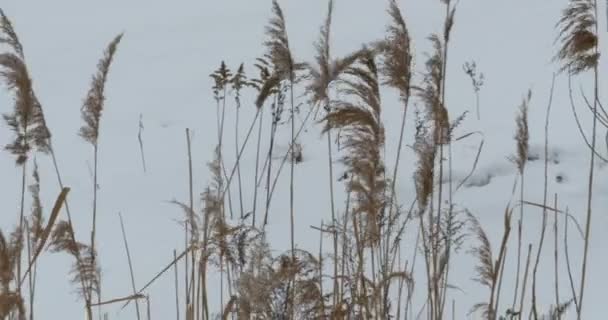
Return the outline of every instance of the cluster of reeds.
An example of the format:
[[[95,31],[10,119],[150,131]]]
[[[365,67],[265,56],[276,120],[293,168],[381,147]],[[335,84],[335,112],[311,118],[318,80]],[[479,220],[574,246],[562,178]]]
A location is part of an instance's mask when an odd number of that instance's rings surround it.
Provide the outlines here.
[[[248,77],[243,63],[233,73],[224,61],[211,76],[215,83],[211,90],[216,103],[217,141],[213,160],[208,164],[212,179],[200,194],[201,210],[196,209],[190,129],[186,129],[188,172],[188,203],[172,202],[184,211],[184,248],[159,273],[143,286],[137,289],[125,227],[120,215],[121,227],[130,272],[132,292],[120,297],[103,300],[97,245],[98,151],[108,75],[122,35],[113,38],[100,60],[83,103],[80,136],[93,147],[92,224],[87,242],[77,239],[67,199],[69,189],[63,185],[50,131],[46,124],[42,105],[34,92],[22,46],[9,19],[0,10],[0,43],[7,48],[0,55],[0,76],[14,99],[14,110],[2,116],[15,138],[4,148],[14,157],[22,174],[21,197],[17,225],[7,236],[0,230],[0,319],[34,319],[38,257],[47,250],[65,253],[73,258],[72,280],[83,300],[88,320],[106,304],[133,303],[138,319],[151,316],[147,288],[172,269],[174,273],[176,318],[189,320],[232,319],[446,319],[451,298],[454,319],[457,296],[451,293],[450,272],[454,255],[465,245],[477,260],[474,280],[489,290],[486,297],[469,310],[485,319],[520,319],[524,317],[561,319],[572,304],[578,319],[582,319],[592,210],[595,158],[605,161],[596,148],[597,122],[608,128],[608,115],[600,103],[597,0],[570,0],[558,24],[560,46],[556,58],[570,77],[590,70],[594,74],[593,103],[582,93],[594,119],[590,142],[584,134],[575,111],[577,122],[591,153],[583,257],[578,291],[569,257],[567,231],[572,216],[559,208],[555,194],[553,206],[549,205],[547,172],[552,84],[545,125],[545,175],[543,204],[525,200],[525,170],[529,156],[531,90],[524,98],[516,115],[515,154],[512,158],[518,172],[520,199],[516,204],[508,202],[503,214],[503,233],[500,243],[493,245],[475,214],[457,204],[453,197],[475,169],[484,143],[482,139],[471,173],[455,187],[452,175],[452,146],[477,133],[455,134],[467,115],[450,112],[446,95],[448,56],[457,3],[450,0],[440,0],[445,7],[443,33],[428,36],[432,48],[423,64],[421,79],[415,79],[413,41],[396,0],[388,0],[389,22],[384,39],[364,43],[360,49],[342,57],[332,57],[331,40],[333,0],[328,1],[327,17],[321,27],[314,62],[299,61],[291,49],[285,16],[277,0],[272,1],[272,16],[266,28],[265,54],[256,60],[257,77]],[[295,242],[296,190],[295,171],[304,156],[300,133],[311,125],[320,125],[327,140],[328,188],[330,202],[320,226],[311,228],[321,234],[318,254],[298,249]],[[286,162],[289,166],[290,250],[273,255],[266,235],[272,214],[285,214],[271,209],[278,180]],[[537,301],[540,290],[536,280],[549,217],[553,217],[555,287],[541,290],[555,293],[555,301],[546,317],[541,314]],[[382,115],[386,107],[380,93],[383,86],[398,91],[401,115],[395,159],[387,159],[385,126]],[[34,154],[51,155],[61,193],[47,218],[40,198],[41,182]],[[413,180],[415,192],[411,206],[405,208],[396,183],[405,180],[399,170],[405,142],[410,138],[414,155],[417,159]],[[526,206],[541,207],[543,214],[539,242],[528,244],[527,257],[523,263],[522,239]],[[257,125],[254,186],[242,178],[241,160]],[[568,295],[560,297],[558,216],[564,215],[564,259],[568,272]],[[225,134],[226,110],[234,106],[234,164],[227,167]],[[512,234],[513,212],[518,208],[516,270],[506,270]],[[484,80],[473,62],[464,64],[465,73],[471,78],[476,96],[477,116],[480,120],[479,92]],[[288,126],[289,144],[276,167],[276,142],[282,126]],[[415,135],[406,137],[407,112],[413,99],[420,103],[415,112]],[[241,109],[255,106],[255,112],[243,140]],[[346,200],[342,208],[336,201],[336,181],[343,181]],[[26,189],[32,163],[31,212],[26,216]],[[504,279],[507,272],[515,273],[514,292],[505,292]],[[143,125],[140,115],[138,136],[143,169],[146,170],[142,135]],[[263,126],[269,123],[268,151],[261,151]],[[211,274],[220,274],[220,288],[210,288],[208,281]],[[419,276],[415,271],[417,254],[422,254],[424,270]],[[294,91],[302,87],[308,99],[300,104]],[[405,244],[406,233],[416,234],[416,242]],[[405,247],[411,248],[412,259],[404,261]],[[327,234],[331,239],[330,251],[322,246]],[[210,305],[210,297],[220,296],[220,305]],[[244,100],[246,90],[256,96],[255,101]],[[147,312],[139,308],[141,300],[147,301]],[[179,279],[178,265],[183,263],[184,275]],[[344,171],[339,179],[335,175],[336,166]],[[513,295],[512,301],[503,302],[508,293]],[[296,115],[305,118],[297,125]],[[340,153],[336,164],[336,143]]]

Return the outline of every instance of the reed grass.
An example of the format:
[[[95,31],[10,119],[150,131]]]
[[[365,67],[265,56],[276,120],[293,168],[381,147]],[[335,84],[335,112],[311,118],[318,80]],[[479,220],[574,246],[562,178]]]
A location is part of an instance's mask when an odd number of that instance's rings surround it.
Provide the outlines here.
[[[101,288],[108,279],[101,279],[97,235],[99,147],[108,76],[122,33],[111,41],[98,65],[80,112],[83,122],[79,135],[93,147],[92,215],[89,241],[78,241],[68,205],[68,187],[64,187],[40,100],[36,97],[22,46],[9,18],[0,10],[0,77],[14,100],[12,111],[2,116],[13,137],[5,149],[15,159],[22,178],[18,220],[11,232],[0,231],[0,319],[31,319],[46,316],[33,309],[37,301],[48,298],[36,295],[42,255],[48,251],[65,253],[73,259],[70,278],[84,302],[87,320],[104,306],[134,304],[136,319],[151,318],[150,288],[173,268],[176,319],[194,320],[229,319],[388,319],[393,318],[458,319],[457,310],[465,310],[450,271],[459,249],[465,246],[476,261],[473,280],[485,288],[479,302],[469,312],[484,319],[562,319],[573,305],[578,318],[582,320],[587,278],[596,159],[604,159],[597,150],[597,123],[608,128],[608,115],[601,104],[597,2],[593,0],[570,0],[557,24],[559,71],[568,73],[569,93],[576,123],[590,152],[585,228],[581,228],[568,209],[559,209],[556,194],[552,208],[548,203],[549,129],[554,77],[545,122],[543,202],[526,195],[525,178],[530,155],[530,134],[535,125],[528,119],[531,93],[526,94],[517,112],[514,157],[519,185],[519,204],[508,202],[502,216],[502,233],[496,243],[475,213],[457,203],[456,194],[473,174],[484,149],[485,135],[480,130],[456,135],[457,128],[467,125],[466,113],[458,115],[448,108],[448,52],[456,39],[453,35],[457,2],[442,0],[442,31],[429,35],[430,50],[419,71],[414,63],[415,44],[397,0],[388,0],[386,36],[364,43],[359,49],[340,57],[333,56],[332,43],[335,2],[328,0],[326,16],[320,28],[312,62],[299,61],[287,31],[288,18],[277,0],[272,0],[270,18],[265,28],[264,55],[256,60],[257,78],[249,79],[242,63],[233,74],[224,61],[211,75],[216,106],[217,141],[213,158],[208,164],[211,179],[202,190],[195,183],[196,160],[189,128],[186,132],[188,176],[187,202],[171,201],[184,211],[184,246],[144,285],[138,288],[123,218],[119,215],[130,278],[130,293],[102,300]],[[317,122],[326,138],[328,178],[325,182],[329,200],[319,226],[310,228],[319,235],[318,253],[301,250],[296,242],[297,218],[306,213],[299,204],[306,200],[306,186],[296,182],[296,169],[303,160],[303,133]],[[37,155],[50,154],[61,191],[49,214],[45,214]],[[481,138],[470,172],[454,188],[453,145],[475,135]],[[588,97],[581,87],[581,96],[594,119],[589,138],[574,106],[572,78],[587,72],[593,73],[593,95]],[[545,287],[538,282],[547,221],[553,213],[553,285]],[[266,226],[281,214],[289,214],[289,249],[282,252],[273,251]],[[387,132],[386,99],[380,95],[384,87],[397,91],[400,111],[396,132]],[[572,268],[567,228],[573,220],[583,238],[581,272]],[[477,120],[481,120],[479,94],[485,80],[473,61],[462,66],[474,89]],[[289,163],[289,212],[281,212],[273,207],[285,165]],[[227,99],[234,98],[234,159],[226,153]],[[244,170],[249,141],[257,125],[254,177]],[[542,209],[541,230],[530,230],[524,205]],[[243,111],[251,103],[257,107],[245,135],[241,128]],[[404,157],[416,157],[412,182],[402,175]],[[142,170],[147,171],[143,140],[143,120],[140,114],[138,139]],[[386,158],[386,136],[397,136],[394,159]],[[511,253],[514,210],[520,210],[517,222],[517,253]],[[544,316],[537,297],[547,292],[554,300]],[[399,186],[413,183],[412,203],[404,203]],[[539,231],[539,240],[529,244],[524,262],[523,235]],[[277,157],[277,140],[284,136],[289,140],[288,150]],[[29,188],[31,213],[26,217],[28,170],[32,170]],[[563,245],[559,246],[559,215],[564,215]],[[565,264],[568,274],[566,291],[559,271]],[[219,288],[209,286],[210,277],[219,277]],[[406,125],[413,115],[415,127],[413,136]],[[210,298],[219,296],[219,305],[213,305]],[[267,151],[261,152],[267,131]],[[180,280],[178,265],[185,272]],[[231,190],[238,191],[234,203]],[[251,88],[256,99],[249,100]],[[68,216],[60,216],[64,206]],[[257,193],[265,187],[265,196]]]

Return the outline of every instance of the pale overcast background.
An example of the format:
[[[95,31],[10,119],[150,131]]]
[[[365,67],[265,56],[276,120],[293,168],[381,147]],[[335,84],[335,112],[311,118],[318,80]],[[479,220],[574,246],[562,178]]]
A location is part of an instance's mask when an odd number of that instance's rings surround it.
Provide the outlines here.
[[[80,108],[103,50],[115,35],[124,32],[107,82],[107,98],[101,124],[99,173],[98,246],[102,270],[104,299],[131,294],[128,269],[120,233],[118,211],[124,215],[139,288],[172,259],[173,249],[183,250],[183,235],[176,221],[183,216],[179,208],[165,201],[188,199],[185,127],[193,130],[195,191],[198,196],[210,180],[207,165],[216,143],[215,108],[209,75],[223,59],[234,71],[242,61],[251,76],[254,72],[251,62],[263,53],[264,28],[271,14],[271,0],[169,1],[132,0],[82,1],[71,0],[45,1],[1,0],[0,7],[12,21],[21,41],[37,94],[44,107],[65,184],[72,188],[69,197],[79,239],[89,238],[93,149],[77,135],[81,125]],[[497,250],[502,232],[503,211],[510,197],[516,169],[507,159],[514,151],[514,116],[528,88],[533,90],[530,114],[532,149],[542,155],[544,121],[552,75],[559,67],[550,60],[556,52],[554,27],[567,0],[462,0],[458,2],[449,54],[447,80],[447,106],[452,118],[471,110],[458,132],[483,131],[486,141],[474,179],[490,181],[486,186],[462,189],[453,199],[478,217]],[[568,100],[566,75],[557,75],[551,116],[550,147],[560,161],[549,166],[549,196],[558,193],[560,208],[570,210],[583,225],[589,153],[576,128]],[[296,167],[296,246],[316,252],[319,234],[308,226],[330,221],[325,144],[319,133],[319,126],[312,126],[303,134],[304,162]],[[388,21],[386,0],[336,0],[332,30],[333,56],[341,56],[359,48],[364,43],[382,38]],[[38,319],[83,319],[83,305],[68,280],[72,259],[62,254],[45,253],[39,260],[36,308]],[[608,169],[598,165],[584,319],[604,319],[608,261],[606,257]],[[282,0],[291,47],[297,60],[312,61],[313,45],[326,13],[327,0]],[[428,34],[442,31],[444,8],[439,0],[399,0],[400,5],[413,39],[416,72],[423,71]],[[475,260],[463,249],[452,264],[451,283],[463,290],[450,292],[449,300],[456,299],[456,319],[478,319],[468,314],[469,308],[486,297],[486,289],[472,281]],[[13,157],[6,152],[0,153],[0,224],[4,232],[17,223],[20,194],[21,169],[16,169]],[[289,249],[288,173],[285,169],[272,209],[268,235],[275,253]],[[175,311],[173,276],[171,272],[149,288],[153,319],[174,319]],[[387,165],[392,166],[401,110],[395,91],[384,89],[383,114],[387,131]],[[540,306],[545,312],[553,301],[552,241],[547,240],[539,273]],[[36,156],[42,173],[42,196],[47,216],[59,191],[49,156]],[[400,201],[407,207],[414,196],[412,177],[415,159],[412,149],[405,147],[398,188]],[[474,138],[455,145],[454,176],[460,180],[470,170],[479,140]],[[481,122],[474,117],[474,93],[461,65],[473,59],[486,79],[481,92]],[[526,199],[542,203],[542,160],[529,163]],[[528,208],[524,244],[538,242],[541,209]],[[573,78],[579,112],[586,128],[590,128],[591,116],[580,102],[579,84],[591,94],[589,78]],[[229,168],[234,158],[232,123],[233,104],[228,104],[225,154]],[[578,284],[582,243],[574,231],[569,235],[575,277]],[[243,180],[251,191],[255,153],[251,143],[244,159]],[[140,113],[145,127],[143,134],[148,170],[147,174],[142,173],[137,135]],[[254,115],[253,97],[249,93],[242,103],[242,136]],[[134,308],[104,307],[110,319],[134,319]],[[510,302],[515,264],[508,263],[503,293]],[[0,94],[0,113],[12,111],[12,98],[4,89]],[[13,136],[4,123],[0,127],[0,145],[6,145]],[[336,181],[338,209],[344,211],[344,185]],[[411,257],[415,231],[413,227],[408,233],[404,253]],[[601,50],[606,53],[606,16],[601,15]],[[605,128],[599,126],[599,152],[606,156]],[[560,276],[562,300],[567,300],[569,291],[565,273]],[[412,144],[414,128],[409,121],[405,144]],[[419,285],[414,306],[422,306],[423,287]],[[509,262],[515,261],[516,241],[509,246]],[[286,151],[286,127],[278,150]],[[599,72],[607,73],[608,65],[603,58]],[[562,183],[554,182],[557,175],[565,177]],[[218,305],[217,291],[210,304]],[[606,77],[601,75],[601,88],[605,88]]]

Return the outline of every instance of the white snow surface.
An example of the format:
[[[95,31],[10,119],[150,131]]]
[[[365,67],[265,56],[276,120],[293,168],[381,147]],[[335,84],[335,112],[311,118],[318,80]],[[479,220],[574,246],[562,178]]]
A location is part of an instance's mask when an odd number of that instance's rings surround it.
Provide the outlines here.
[[[191,128],[193,135],[194,184],[197,198],[209,182],[208,164],[217,141],[211,74],[223,59],[234,71],[242,61],[252,77],[254,59],[263,53],[264,28],[270,15],[271,1],[256,0],[101,1],[41,1],[3,0],[0,6],[12,21],[21,40],[37,94],[44,107],[65,184],[71,188],[69,198],[78,238],[88,240],[91,220],[92,178],[88,166],[92,163],[93,149],[77,135],[81,123],[80,108],[106,44],[118,33],[125,32],[109,75],[100,139],[98,223],[98,247],[102,271],[104,299],[131,294],[129,274],[119,227],[118,211],[125,219],[138,287],[147,282],[173,258],[173,249],[183,250],[183,232],[177,221],[184,214],[167,200],[188,201],[188,177],[185,128]],[[526,0],[495,1],[465,0],[459,2],[449,50],[447,77],[447,106],[452,118],[469,111],[457,134],[482,131],[485,143],[476,170],[468,184],[453,195],[455,204],[477,215],[497,254],[503,231],[503,213],[507,203],[516,204],[518,191],[511,196],[517,168],[508,159],[515,151],[515,113],[529,87],[533,91],[529,117],[532,150],[540,159],[530,162],[526,171],[525,200],[542,204],[543,194],[544,123],[552,77],[559,66],[551,60],[557,49],[555,24],[568,1]],[[560,210],[567,209],[584,226],[590,153],[577,130],[568,99],[567,76],[557,74],[550,118],[549,137],[548,197],[551,204],[556,193]],[[309,227],[330,221],[326,144],[317,125],[310,125],[301,137],[305,161],[295,167],[296,247],[317,252],[319,233]],[[597,160],[588,271],[583,319],[603,319],[608,262],[604,255],[607,233],[608,169]],[[362,43],[382,38],[388,21],[386,1],[336,0],[332,30],[332,54],[339,57],[361,47]],[[39,259],[36,310],[41,319],[83,319],[83,307],[69,281],[70,256],[46,253]],[[313,45],[326,12],[326,0],[286,1],[282,1],[292,50],[298,60],[313,61]],[[423,71],[429,33],[442,31],[444,8],[439,0],[399,1],[414,41],[416,73]],[[468,309],[488,295],[485,288],[473,281],[475,260],[465,249],[477,243],[469,239],[452,263],[451,284],[460,288],[449,293],[448,301],[456,300],[456,319],[478,319]],[[18,221],[21,175],[11,155],[0,153],[0,201],[3,213],[0,225],[4,231]],[[279,181],[272,206],[268,235],[274,253],[289,250],[289,173],[286,166]],[[550,217],[538,274],[539,305],[545,313],[553,302],[553,221]],[[382,89],[383,115],[387,132],[386,163],[392,173],[402,108],[393,89]],[[175,318],[173,275],[169,272],[149,289],[153,319]],[[480,139],[479,134],[453,144],[454,181],[459,182],[471,169]],[[409,147],[404,147],[398,182],[398,200],[407,208],[414,198],[413,174],[416,157]],[[43,205],[47,216],[59,191],[50,157],[36,155],[41,172]],[[510,307],[516,266],[516,224],[514,220],[503,289],[501,313]],[[474,59],[486,79],[481,91],[481,122],[475,118],[473,89],[461,65]],[[255,162],[254,141],[249,142],[242,164],[246,211],[250,211]],[[534,243],[534,257],[540,233],[542,209],[526,206],[523,244]],[[569,227],[569,245],[577,290],[579,284],[583,243],[573,224]],[[234,104],[228,99],[224,151],[229,169],[234,164]],[[579,86],[591,95],[591,78],[581,75],[572,79],[576,101],[585,128],[591,128],[591,116],[580,100]],[[252,92],[244,96],[241,114],[241,143],[255,112]],[[111,319],[135,319],[134,307],[104,306]],[[148,172],[142,173],[137,136],[140,113],[145,127],[143,134]],[[402,259],[411,259],[417,230],[414,225],[406,230]],[[571,296],[564,263],[560,263],[560,299],[565,302]],[[338,211],[344,211],[344,185],[338,181],[339,167],[334,176]],[[411,102],[404,144],[413,144],[413,110],[418,101]],[[416,312],[424,299],[424,278],[419,271],[415,305]],[[4,90],[0,97],[0,112],[11,112],[12,98]],[[286,125],[280,129],[279,154],[286,150],[289,129]],[[599,154],[606,155],[605,127],[598,131]],[[0,146],[9,142],[13,135],[4,125],[0,126]],[[562,249],[564,216],[560,216],[559,244]],[[602,20],[601,51],[608,52]],[[219,292],[212,292],[211,305],[219,305]],[[600,72],[608,71],[606,59],[601,59]],[[268,137],[269,121],[265,122],[263,137]],[[217,277],[212,277],[211,288],[217,288]],[[306,98],[298,98],[306,112]],[[445,318],[452,318],[450,307]]]

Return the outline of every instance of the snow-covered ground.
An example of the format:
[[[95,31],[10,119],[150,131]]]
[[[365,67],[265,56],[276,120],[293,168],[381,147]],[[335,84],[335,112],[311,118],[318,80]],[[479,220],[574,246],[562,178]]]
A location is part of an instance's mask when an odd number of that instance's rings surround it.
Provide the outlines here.
[[[101,2],[5,0],[0,4],[19,34],[36,90],[46,114],[65,184],[72,188],[69,197],[79,238],[85,239],[90,226],[92,148],[77,135],[81,122],[79,110],[98,60],[108,42],[119,32],[125,32],[110,73],[100,139],[98,237],[105,299],[131,294],[127,263],[120,234],[118,212],[124,216],[139,287],[172,260],[173,250],[183,248],[183,233],[176,222],[184,214],[167,200],[188,201],[188,179],[185,128],[193,130],[194,186],[198,195],[210,180],[206,163],[211,160],[216,142],[215,108],[209,75],[223,59],[234,71],[242,61],[251,75],[254,71],[251,63],[263,53],[264,27],[270,15],[271,1],[254,0],[106,1]],[[496,1],[464,0],[459,2],[449,52],[447,79],[447,107],[452,117],[471,111],[457,132],[482,131],[486,142],[471,182],[455,194],[454,202],[478,216],[496,251],[502,234],[504,208],[510,200],[517,169],[508,159],[514,152],[515,113],[529,87],[533,92],[530,110],[531,146],[538,159],[529,163],[526,175],[526,200],[542,203],[544,122],[552,76],[558,67],[551,59],[556,51],[554,26],[567,1],[527,0]],[[589,152],[577,131],[568,100],[567,76],[557,75],[550,124],[549,200],[557,193],[560,209],[569,211],[584,225]],[[330,218],[325,141],[321,139],[319,126],[310,126],[302,135],[305,161],[296,167],[296,246],[316,252],[319,234],[310,227]],[[359,48],[362,43],[382,38],[388,19],[386,1],[336,0],[333,29],[333,55],[340,56]],[[605,210],[608,197],[608,168],[598,165],[596,172],[594,206],[584,319],[603,319],[608,262],[604,255],[608,220]],[[43,318],[82,319],[83,310],[69,282],[70,257],[46,253],[39,260],[36,311]],[[326,0],[282,1],[292,49],[298,59],[311,62],[314,42],[326,11]],[[408,0],[399,2],[414,41],[416,71],[423,71],[425,51],[429,50],[428,34],[442,31],[443,7],[439,0]],[[448,300],[456,299],[456,319],[475,319],[467,314],[470,307],[487,296],[484,288],[472,281],[475,260],[462,249],[452,264],[451,283],[464,291],[454,291]],[[3,212],[0,224],[4,230],[16,224],[20,193],[20,171],[15,168],[13,157],[5,152],[0,155],[0,200]],[[268,229],[273,251],[280,252],[289,249],[288,170],[278,182]],[[394,91],[385,89],[382,93],[387,140],[387,165],[392,166],[397,141],[401,107]],[[168,319],[175,316],[173,276],[165,276],[150,288],[153,319]],[[553,301],[552,233],[549,228],[539,269],[539,303],[545,311]],[[473,136],[454,145],[454,178],[458,180],[467,175],[475,158],[480,136]],[[399,200],[407,207],[414,197],[412,176],[416,159],[410,148],[405,148],[398,186]],[[40,155],[37,160],[42,173],[42,197],[47,213],[59,191],[50,158]],[[474,117],[475,96],[461,65],[474,59],[486,79],[481,91],[481,122]],[[527,207],[523,243],[538,243],[542,209]],[[516,241],[510,241],[502,302],[510,304],[515,265]],[[569,234],[571,257],[578,284],[583,243],[572,225]],[[233,104],[228,99],[225,155],[229,166],[234,159]],[[255,151],[251,143],[242,162],[243,182],[249,191],[253,185]],[[244,134],[256,110],[250,93],[243,100],[240,136]],[[148,173],[142,173],[137,135],[140,113],[145,127],[143,134]],[[111,319],[134,319],[134,309],[104,308]],[[569,292],[565,267],[561,269],[561,300],[568,300]],[[0,112],[10,112],[11,99],[8,94],[0,94]],[[342,183],[336,183],[338,208],[342,211],[345,198]],[[585,129],[590,127],[590,114],[577,98]],[[411,229],[406,237],[406,253],[411,255],[416,231]],[[579,85],[588,88],[590,81],[585,76],[572,79],[577,97]],[[0,145],[5,145],[12,136],[4,125],[0,130]],[[413,121],[407,123],[406,144],[413,144]],[[279,146],[286,150],[288,128],[284,128]],[[608,53],[602,19],[601,50]],[[600,128],[598,141],[604,142],[605,128]],[[251,210],[250,191],[246,197],[247,210]],[[599,70],[608,70],[608,64],[604,58]],[[608,153],[604,143],[600,143],[599,153]]]

